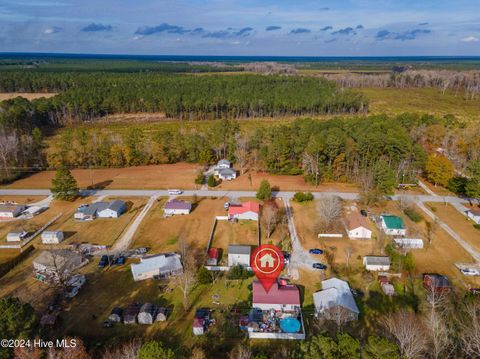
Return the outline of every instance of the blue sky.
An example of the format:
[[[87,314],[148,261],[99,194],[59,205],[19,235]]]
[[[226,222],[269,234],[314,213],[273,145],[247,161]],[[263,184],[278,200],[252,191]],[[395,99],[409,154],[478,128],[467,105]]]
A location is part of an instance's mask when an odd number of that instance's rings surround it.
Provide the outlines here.
[[[339,0],[335,1],[309,0],[247,0],[241,1],[223,0],[0,0],[0,52],[55,52],[125,54],[229,55],[338,56],[457,55],[480,55],[480,0]]]

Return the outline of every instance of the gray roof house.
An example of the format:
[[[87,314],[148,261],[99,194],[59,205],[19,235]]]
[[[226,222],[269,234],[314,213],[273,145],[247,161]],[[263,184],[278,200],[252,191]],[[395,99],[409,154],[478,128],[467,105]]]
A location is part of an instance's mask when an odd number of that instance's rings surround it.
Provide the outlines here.
[[[247,245],[228,245],[228,265],[229,267],[237,265],[241,265],[245,267],[250,267],[251,246]]]
[[[136,281],[154,278],[167,278],[173,275],[179,274],[184,270],[180,259],[180,255],[175,253],[165,253],[141,258],[139,263],[131,264],[131,269],[134,281]]]
[[[216,166],[217,169],[226,168],[230,168],[231,166],[231,162],[225,159],[220,159],[222,160],[219,160]]]
[[[338,320],[338,316],[343,316],[344,321],[358,320],[359,311],[352,294],[348,283],[337,278],[332,278],[327,280],[322,281],[322,290],[313,294],[313,297],[316,316],[323,317],[328,320]]]
[[[388,271],[390,268],[390,264],[391,262],[389,257],[387,256],[365,256],[363,259],[363,265],[364,263],[366,269],[368,270],[375,271]]]
[[[217,171],[217,175],[220,179],[225,180],[230,180],[235,179],[237,175],[237,171],[232,168],[223,168],[225,169],[220,169]]]
[[[126,205],[124,201],[119,200],[115,200],[110,202],[97,202],[85,205],[81,205],[77,210],[74,215],[74,219],[85,220],[92,220],[98,217],[101,218],[117,218],[126,211]]]

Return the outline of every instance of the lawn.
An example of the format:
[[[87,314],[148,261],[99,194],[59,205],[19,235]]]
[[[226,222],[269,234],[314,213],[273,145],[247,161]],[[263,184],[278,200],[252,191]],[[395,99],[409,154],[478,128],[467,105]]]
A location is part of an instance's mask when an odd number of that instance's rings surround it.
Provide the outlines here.
[[[72,211],[68,212],[68,216],[63,217],[48,229],[63,231],[66,239],[61,244],[86,243],[111,246],[121,235],[131,222],[141,210],[146,203],[146,199],[141,197],[135,197],[133,198],[105,198],[104,201],[110,201],[116,199],[121,199],[125,201],[127,205],[127,212],[122,215],[118,218],[98,218],[92,221],[79,221],[74,219]],[[79,201],[83,203],[91,202],[84,199]],[[52,245],[46,245],[49,249]]]
[[[258,246],[258,221],[242,220],[236,222],[232,222],[221,220],[217,222],[217,223],[211,247],[220,248],[223,254],[222,261],[227,261],[228,245],[243,245]]]
[[[156,253],[170,251],[177,251],[179,239],[185,240],[191,247],[201,251],[206,250],[207,245],[215,216],[225,215],[225,210],[223,206],[225,199],[216,199],[199,197],[192,211],[189,215],[180,215],[167,218],[163,218],[163,207],[166,201],[166,198],[160,198],[147,214],[135,235],[133,246],[138,247],[150,247],[152,253]],[[192,200],[191,198],[181,197],[178,199]]]

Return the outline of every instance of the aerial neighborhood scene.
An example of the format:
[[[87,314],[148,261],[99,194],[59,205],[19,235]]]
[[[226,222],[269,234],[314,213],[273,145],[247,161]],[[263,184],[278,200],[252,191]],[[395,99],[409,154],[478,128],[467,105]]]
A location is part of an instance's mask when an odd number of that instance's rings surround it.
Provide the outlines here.
[[[86,2],[78,0],[0,1],[0,359],[124,358],[129,359],[309,359],[480,358],[480,34],[478,0],[438,1],[225,1],[155,0]]]

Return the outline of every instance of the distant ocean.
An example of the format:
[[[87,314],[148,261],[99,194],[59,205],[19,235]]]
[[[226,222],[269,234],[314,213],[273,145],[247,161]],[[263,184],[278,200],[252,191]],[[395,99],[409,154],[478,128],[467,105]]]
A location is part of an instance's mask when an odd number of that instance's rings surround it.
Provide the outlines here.
[[[33,59],[51,58],[68,59],[100,59],[123,60],[153,61],[204,62],[289,62],[333,63],[346,62],[391,62],[393,63],[416,62],[440,63],[445,62],[463,62],[480,61],[480,56],[393,56],[371,57],[321,57],[299,56],[215,56],[193,55],[142,55],[98,54],[77,54],[55,53],[20,53],[12,52],[10,53],[0,52],[0,59],[5,58],[12,59],[16,58],[20,59],[24,58]]]

